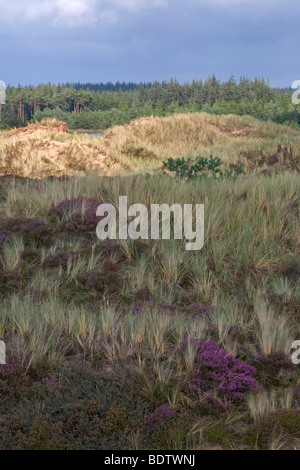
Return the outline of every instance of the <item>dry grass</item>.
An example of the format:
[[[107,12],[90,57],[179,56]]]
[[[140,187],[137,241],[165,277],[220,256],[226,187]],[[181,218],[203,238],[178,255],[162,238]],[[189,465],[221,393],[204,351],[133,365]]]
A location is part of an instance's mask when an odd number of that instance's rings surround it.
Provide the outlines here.
[[[275,153],[279,144],[288,146],[296,154],[300,154],[300,131],[287,127],[281,126],[270,122],[264,123],[248,116],[241,117],[232,115],[218,116],[202,113],[180,114],[165,118],[143,118],[124,126],[116,126],[109,131],[103,139],[92,139],[87,136],[68,133],[66,124],[55,120],[48,120],[10,131],[0,132],[0,156],[1,174],[14,174],[19,176],[41,178],[47,176],[82,174],[94,169],[100,174],[111,176],[122,173],[131,174],[139,172],[160,170],[162,162],[171,157],[176,158],[184,156],[194,157],[198,155],[207,156],[211,154],[221,157],[227,166],[242,162],[247,170],[264,169],[259,159],[264,156],[269,156]]]
[[[161,162],[171,157],[176,158],[184,156],[194,157],[200,154],[207,157],[211,154],[221,157],[224,162],[228,164],[244,163],[246,170],[248,165],[248,154],[259,155],[271,155],[275,153],[278,143],[285,144],[292,144],[295,151],[300,152],[300,135],[299,131],[269,122],[264,123],[254,118],[247,116],[242,117],[233,115],[218,116],[205,113],[194,113],[192,114],[180,114],[164,118],[152,117],[139,119],[126,126],[116,126],[108,133],[101,144],[106,149],[108,154],[132,168],[148,170],[154,170],[161,167]]]
[[[83,174],[94,169],[100,173],[110,174],[110,168],[114,166],[111,160],[104,154],[89,140],[67,133],[67,124],[54,120],[47,120],[40,123],[33,124],[23,128],[0,133],[0,170],[1,174],[12,174],[24,177],[42,178],[48,176],[53,176],[72,175],[75,173]]]

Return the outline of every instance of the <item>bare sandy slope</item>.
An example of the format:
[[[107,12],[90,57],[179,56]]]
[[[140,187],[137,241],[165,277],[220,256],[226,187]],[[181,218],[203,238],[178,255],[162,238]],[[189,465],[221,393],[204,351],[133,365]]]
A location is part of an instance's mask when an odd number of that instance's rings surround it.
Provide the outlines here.
[[[69,133],[66,123],[53,120],[49,120],[41,123],[37,123],[29,125],[27,127],[0,133],[0,174],[12,174],[25,177],[37,177],[71,175],[75,173],[85,173],[91,170],[97,170],[101,173],[107,173],[109,166],[109,160],[107,156],[96,147],[88,140]]]

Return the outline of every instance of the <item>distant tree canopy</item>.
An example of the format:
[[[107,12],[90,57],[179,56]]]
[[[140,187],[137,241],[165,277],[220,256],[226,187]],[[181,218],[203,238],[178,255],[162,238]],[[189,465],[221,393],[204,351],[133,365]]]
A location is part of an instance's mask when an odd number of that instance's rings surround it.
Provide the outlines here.
[[[245,77],[241,77],[238,83],[232,75],[228,81],[222,82],[213,75],[207,79],[181,84],[175,79],[168,81],[136,84],[132,82],[102,83],[70,83],[54,85],[50,83],[37,86],[14,87],[8,86],[6,90],[6,105],[2,107],[1,128],[23,126],[28,122],[41,120],[48,117],[66,121],[71,129],[106,129],[114,125],[125,124],[136,118],[150,115],[163,117],[175,113],[204,111],[217,114],[248,114],[263,120],[270,119],[278,123],[284,123],[300,126],[300,108],[291,102],[292,89],[272,89],[263,78],[251,80]]]

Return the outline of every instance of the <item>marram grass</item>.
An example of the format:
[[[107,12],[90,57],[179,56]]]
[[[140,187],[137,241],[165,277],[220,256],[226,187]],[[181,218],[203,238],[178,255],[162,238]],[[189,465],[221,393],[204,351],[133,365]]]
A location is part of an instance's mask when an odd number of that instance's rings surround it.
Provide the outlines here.
[[[2,178],[0,227],[3,244],[0,251],[0,336],[6,343],[9,363],[4,380],[0,381],[0,409],[3,429],[0,448],[69,448],[183,449],[228,448],[251,449],[299,448],[299,367],[291,362],[291,343],[300,338],[299,255],[299,174],[291,169],[263,172],[264,166],[252,166],[243,176],[218,181],[212,178],[179,180],[159,171],[155,174],[101,176],[95,171],[86,175],[38,180]],[[174,157],[218,147],[226,163],[245,145],[263,146],[270,154],[275,151],[282,127],[245,118],[194,115],[150,120],[124,128],[115,128],[105,141],[88,143],[96,148],[106,145],[116,161],[127,167],[131,157],[121,151],[130,139],[138,146],[141,140],[149,151],[159,154],[159,159],[138,164],[138,157],[131,161],[133,172],[158,170],[169,153]],[[129,204],[139,202],[149,207],[154,203],[205,204],[205,242],[201,251],[187,252],[181,240],[141,241],[123,240],[114,244],[99,242],[94,231],[88,232],[74,224],[67,227],[74,214],[69,203],[59,216],[53,209],[62,201],[80,200],[77,216],[84,221],[87,199],[118,204],[119,195],[127,195]],[[205,374],[213,373],[208,389],[195,386],[199,356],[198,345],[201,340],[218,352],[227,351],[233,363],[240,364],[247,372],[257,369],[254,376],[243,375],[241,388],[250,379],[252,386],[239,401],[231,402],[216,379],[222,373],[222,363],[210,357],[212,369],[202,363]],[[26,231],[32,221],[44,222],[46,230],[42,237]],[[284,135],[298,149],[298,132],[289,128]],[[171,135],[182,139],[176,154]],[[159,427],[149,429],[154,416]],[[12,133],[5,138],[17,139],[19,135]],[[9,237],[4,230],[5,226],[12,228]],[[75,137],[80,144],[88,138]]]

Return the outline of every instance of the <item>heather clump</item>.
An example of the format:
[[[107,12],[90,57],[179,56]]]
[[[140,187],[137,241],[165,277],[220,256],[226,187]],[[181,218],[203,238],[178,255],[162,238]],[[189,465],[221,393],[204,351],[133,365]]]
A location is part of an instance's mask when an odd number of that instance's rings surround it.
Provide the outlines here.
[[[0,293],[7,293],[11,292],[15,290],[19,291],[22,289],[23,281],[22,283],[22,278],[18,270],[15,270],[17,269],[7,272],[0,271]]]
[[[25,242],[29,242],[33,241],[39,244],[44,244],[49,241],[50,235],[49,230],[45,223],[40,220],[21,218],[15,217],[17,218],[11,218],[7,220],[1,224],[2,231],[12,233],[19,233],[22,235]],[[8,236],[5,233],[4,236]]]
[[[77,259],[78,259],[78,254],[73,252],[61,251],[54,254],[49,254],[45,259],[43,263],[44,266],[48,268],[55,268],[60,267],[65,270],[66,270],[71,263]]]
[[[147,427],[151,444],[155,448],[178,449],[178,446],[187,443],[189,427],[192,421],[191,416],[178,407],[173,407],[167,404],[164,404],[157,408],[148,416]]]
[[[84,197],[79,197],[77,198],[73,198],[64,200],[59,203],[53,208],[53,212],[62,217],[68,213],[72,214],[74,212],[81,210],[83,204],[85,203],[87,208],[93,200],[94,201],[96,200]],[[98,204],[99,206],[99,201]]]
[[[105,431],[108,436],[118,434],[125,433],[129,422],[126,409],[123,407],[117,407],[114,403],[109,409],[106,414],[105,423]]]
[[[105,417],[102,405],[98,400],[78,400],[75,402],[63,408],[61,417],[62,429],[61,428],[62,434],[60,441],[65,449],[80,449],[84,448],[90,449],[97,448],[97,444],[104,441],[105,421]]]
[[[163,405],[162,405],[149,415],[148,420],[148,424],[150,429],[152,430],[156,430],[159,428],[169,426],[173,421],[174,423],[175,418],[177,415],[177,410],[170,406],[166,404],[165,404]]]
[[[88,290],[93,290],[99,292],[104,292],[105,287],[106,283],[105,280],[105,276],[103,273],[96,271],[89,271],[91,272],[86,272],[82,274],[78,277],[79,282]]]
[[[283,386],[284,385],[289,386],[291,382],[296,380],[297,375],[297,371],[294,364],[292,363],[291,359],[286,356],[283,352],[277,351],[273,351],[268,355],[261,353],[254,358],[253,363],[256,369],[256,374],[257,380],[261,383],[266,387],[278,386],[279,385]]]
[[[27,370],[26,366],[17,355],[8,355],[5,365],[1,365],[0,370],[0,404],[13,401],[18,401],[24,399],[29,399],[38,396],[45,396],[58,393],[61,389],[57,375],[48,362],[31,367]]]
[[[112,294],[118,291],[121,287],[122,283],[122,279],[117,273],[104,271],[99,271],[94,270],[85,272],[78,276],[78,280],[84,289],[91,290],[99,293],[103,293],[106,291]]]
[[[255,368],[237,359],[226,351],[218,346],[214,341],[194,340],[189,340],[194,342],[196,349],[195,363],[189,383],[186,388],[186,392],[192,395],[193,398],[204,406],[209,405],[209,407],[214,405],[214,397],[216,397],[215,403],[227,408],[236,403],[242,402],[249,391],[256,391],[258,383],[255,378]]]
[[[60,433],[60,426],[54,425],[46,418],[43,416],[38,416],[34,421],[31,426],[29,430],[28,443],[28,449],[31,450],[61,450],[61,449],[58,437]]]
[[[147,302],[151,301],[151,294],[149,291],[148,287],[144,287],[139,289],[134,289],[132,292],[133,297],[136,302]]]
[[[0,229],[0,250],[3,245],[11,240],[11,234],[10,232],[6,230]]]
[[[64,222],[65,229],[70,232],[87,232],[85,233],[93,232],[94,234],[97,225],[101,218],[96,216],[97,207],[101,204],[97,199],[82,197],[65,200],[56,205],[52,210],[52,214],[58,216],[60,220]]]
[[[1,415],[0,421],[1,433],[0,446],[0,450],[19,450],[27,448],[29,439],[27,435],[28,431],[28,426],[24,417],[16,414],[10,416],[6,415]]]
[[[279,159],[279,157],[278,153],[276,153],[268,157],[268,162],[270,165],[274,165],[274,164],[278,163]]]

